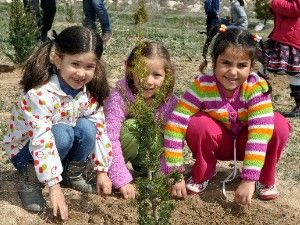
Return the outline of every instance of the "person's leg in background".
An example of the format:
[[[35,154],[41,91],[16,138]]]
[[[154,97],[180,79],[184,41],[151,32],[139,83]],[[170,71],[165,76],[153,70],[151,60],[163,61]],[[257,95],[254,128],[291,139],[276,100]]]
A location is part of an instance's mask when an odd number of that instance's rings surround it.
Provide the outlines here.
[[[40,5],[38,4],[40,4],[39,0],[23,0],[24,10],[25,8],[26,12],[30,12],[30,11],[34,14],[36,18],[37,24],[37,25],[40,29],[42,25],[42,13],[40,9]]]
[[[214,15],[216,14],[210,13],[208,14],[207,15],[206,23],[207,27],[207,29],[206,30],[208,36],[209,34],[209,33],[213,26],[219,25],[220,22],[218,16]]]
[[[96,30],[96,15],[95,11],[93,7],[92,0],[83,0],[83,9],[85,17],[84,25],[87,27],[92,28],[90,29]]]
[[[300,117],[300,73],[299,76],[293,76],[289,75],[288,77],[289,79],[291,92],[290,95],[293,99],[294,97],[295,105],[296,105],[291,112],[285,112],[282,114],[286,117]]]
[[[41,0],[41,7],[43,15],[42,17],[41,34],[41,41],[43,42],[47,40],[47,36],[48,32],[51,28],[53,23],[56,12],[56,0]]]
[[[104,42],[106,42],[111,38],[112,32],[108,13],[106,8],[104,4],[104,0],[92,0],[92,3],[95,13],[97,16],[101,25],[102,34],[102,38]]]

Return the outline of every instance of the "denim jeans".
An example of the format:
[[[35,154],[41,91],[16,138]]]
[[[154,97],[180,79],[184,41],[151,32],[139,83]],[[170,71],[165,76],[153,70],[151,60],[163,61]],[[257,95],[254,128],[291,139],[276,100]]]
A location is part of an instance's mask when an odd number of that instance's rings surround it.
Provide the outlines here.
[[[96,28],[96,16],[99,20],[101,25],[102,34],[103,33],[111,32],[111,27],[107,10],[104,4],[104,0],[83,0],[83,9],[85,16],[85,25],[90,28],[95,30]]]
[[[42,39],[47,37],[47,32],[51,29],[54,19],[56,11],[56,0],[41,0],[41,4],[42,14],[40,11],[39,0],[23,0],[24,8],[27,10],[31,9],[35,15],[37,20],[37,21],[39,28],[40,26]],[[29,2],[31,2],[31,6],[30,7]]]
[[[213,26],[218,25],[219,25],[220,21],[217,15],[213,14],[214,13],[210,13],[208,14],[207,15],[206,23],[207,27],[207,35],[208,35]]]
[[[93,122],[85,118],[80,118],[77,122],[75,127],[72,127],[66,124],[60,123],[53,125],[51,130],[54,136],[55,142],[61,161],[67,161],[85,162],[91,152],[94,148],[96,139],[96,134],[97,130]],[[18,154],[14,157],[11,160],[17,170],[21,172],[25,170],[28,164],[33,162],[33,158],[29,151],[29,141]]]

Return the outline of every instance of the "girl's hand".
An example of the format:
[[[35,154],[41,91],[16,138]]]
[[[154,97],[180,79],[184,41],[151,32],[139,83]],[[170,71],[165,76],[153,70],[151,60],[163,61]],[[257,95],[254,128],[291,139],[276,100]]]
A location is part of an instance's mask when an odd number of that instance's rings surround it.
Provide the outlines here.
[[[129,183],[125,185],[120,188],[120,191],[124,198],[127,199],[134,199],[136,194],[136,191],[134,185],[133,185]]]
[[[67,220],[68,218],[68,207],[66,203],[64,195],[61,188],[59,184],[55,184],[54,186],[49,187],[49,189],[50,201],[53,207],[53,215],[56,217],[59,210],[60,215],[62,220]]]
[[[112,183],[106,172],[99,172],[97,173],[96,182],[96,190],[99,195],[102,193],[106,195],[108,195],[112,193]]]
[[[235,192],[235,196],[234,200],[237,204],[244,205],[251,205],[251,202],[253,194],[255,190],[255,181],[247,180],[242,180],[240,184]]]
[[[187,194],[186,188],[185,185],[185,181],[183,178],[182,180],[174,184],[172,188],[171,194],[173,197],[180,198],[186,198]]]

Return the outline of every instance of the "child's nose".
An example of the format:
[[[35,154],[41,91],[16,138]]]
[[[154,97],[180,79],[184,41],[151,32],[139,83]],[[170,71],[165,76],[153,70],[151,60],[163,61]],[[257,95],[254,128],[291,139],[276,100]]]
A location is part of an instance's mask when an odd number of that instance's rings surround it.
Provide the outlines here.
[[[153,84],[154,78],[153,80],[153,76],[149,75],[146,80],[147,84]]]
[[[231,67],[230,72],[231,74],[236,75],[238,71],[239,70],[235,67]]]
[[[85,70],[83,69],[78,69],[76,74],[81,77],[84,77],[85,75]]]

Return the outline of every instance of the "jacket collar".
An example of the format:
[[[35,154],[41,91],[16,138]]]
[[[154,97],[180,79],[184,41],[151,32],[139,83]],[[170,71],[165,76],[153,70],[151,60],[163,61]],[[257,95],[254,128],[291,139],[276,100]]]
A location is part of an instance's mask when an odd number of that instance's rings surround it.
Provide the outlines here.
[[[67,94],[61,89],[60,84],[58,79],[58,75],[54,74],[53,74],[50,79],[48,83],[45,85],[45,89],[58,95],[63,96],[67,96]],[[86,93],[86,85],[84,85],[82,91],[81,90],[78,94],[82,93]]]

